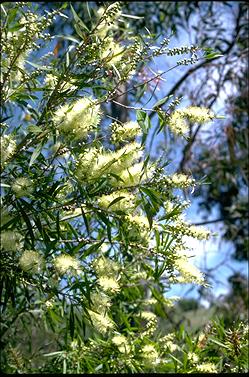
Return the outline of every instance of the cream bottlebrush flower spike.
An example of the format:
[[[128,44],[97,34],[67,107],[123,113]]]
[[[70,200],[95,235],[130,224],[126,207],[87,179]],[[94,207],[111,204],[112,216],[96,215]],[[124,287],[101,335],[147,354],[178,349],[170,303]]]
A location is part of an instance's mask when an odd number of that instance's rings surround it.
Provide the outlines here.
[[[116,191],[111,194],[107,195],[102,195],[98,200],[98,206],[104,209],[107,209],[114,212],[117,211],[129,212],[135,209],[135,203],[136,197],[135,195],[125,191]],[[115,202],[111,205],[112,202],[119,198],[121,199]]]
[[[215,118],[215,116],[213,112],[209,109],[202,107],[191,106],[179,111],[191,121],[194,122],[202,123],[206,123],[210,121]]]
[[[120,171],[130,167],[141,157],[143,153],[143,149],[139,143],[135,142],[132,142],[115,151],[115,158],[116,160],[111,170],[114,173],[120,173]]]
[[[80,266],[78,260],[68,255],[62,255],[55,258],[54,263],[55,268],[58,272],[60,274],[70,273],[73,274],[77,274],[81,272]]]
[[[19,260],[19,263],[22,269],[27,272],[33,273],[37,273],[41,272],[44,267],[45,262],[44,261],[43,257],[36,251],[30,250],[25,250]]]
[[[156,363],[157,359],[159,359],[159,355],[154,346],[149,344],[144,346],[143,346],[141,351],[142,353],[142,357],[149,363]]]
[[[4,250],[13,251],[18,251],[21,247],[21,241],[22,237],[21,234],[20,234],[15,231],[8,230],[0,233],[0,245]]]
[[[98,331],[102,334],[105,335],[108,330],[114,328],[114,324],[112,320],[106,315],[97,313],[91,310],[88,310],[88,312],[91,318],[93,326],[95,327],[97,331]]]
[[[198,227],[193,225],[191,225],[184,221],[179,217],[174,224],[175,225],[168,225],[168,226],[173,232],[195,238],[199,240],[205,240],[209,239],[210,235],[210,231],[202,227]]]
[[[185,255],[178,255],[177,259],[175,261],[175,268],[180,272],[181,276],[176,280],[180,283],[195,283],[200,285],[204,285],[205,283],[204,275],[200,272],[198,268],[193,265],[189,262],[189,258]]]
[[[117,144],[121,142],[128,141],[133,139],[137,136],[142,134],[142,131],[140,127],[137,122],[133,121],[130,121],[123,124],[121,124],[117,122],[115,122],[111,124],[111,141],[115,144]]]
[[[14,153],[16,149],[16,143],[11,135],[4,135],[0,137],[0,142],[1,166],[4,166]]]
[[[115,335],[112,339],[113,344],[115,344],[118,348],[119,352],[124,353],[128,353],[132,350],[131,349],[130,345],[129,345],[126,337],[125,336],[118,334],[120,335]]]
[[[172,131],[173,132],[177,135],[183,135],[187,133],[189,128],[187,123],[186,120],[187,119],[192,122],[195,122],[203,124],[208,122],[212,120],[215,116],[213,112],[203,107],[199,107],[191,106],[193,107],[188,107],[184,109],[175,110],[170,116],[168,125]]]
[[[105,9],[104,7],[100,7],[97,12],[98,20],[99,18],[98,24],[96,28],[96,33],[100,39],[104,39],[109,31],[109,30],[116,29],[117,27],[115,22],[117,20],[121,13],[121,7],[119,2],[115,2],[111,4]]]
[[[105,314],[111,306],[111,302],[109,296],[102,292],[95,292],[91,294],[91,300],[93,304],[93,308],[97,310],[98,313],[102,313]]]
[[[195,181],[193,178],[181,173],[182,174],[177,174],[177,173],[170,176],[165,176],[164,179],[165,183],[170,187],[185,188],[195,185]]]
[[[121,180],[118,180],[113,178],[111,181],[111,185],[114,187],[118,187],[122,188],[136,186],[139,184],[152,177],[154,169],[152,165],[148,165],[144,170],[144,163],[140,162],[121,171],[118,175]]]
[[[114,261],[113,261],[110,259],[103,256],[99,257],[93,261],[93,267],[99,277],[102,276],[107,276],[107,275],[112,277],[116,276],[120,269],[120,266]]]
[[[197,365],[196,368],[198,372],[207,373],[218,373],[215,365],[211,363],[204,363]]]
[[[101,276],[100,278],[99,276],[97,283],[98,281],[99,286],[106,292],[115,293],[120,291],[120,287],[116,279],[112,277],[106,276]]]
[[[35,13],[29,12],[28,16],[22,16],[18,23],[22,27],[18,30],[11,32],[9,31],[7,34],[7,44],[3,44],[8,47],[7,55],[8,67],[13,59],[13,54],[15,57],[17,51],[19,52],[18,56],[14,60],[10,74],[13,81],[19,81],[22,79],[23,75],[21,71],[25,71],[25,60],[30,53],[31,53],[33,49],[25,46],[30,46],[30,41],[37,39],[40,31],[40,26],[38,22],[38,17]],[[26,41],[29,40],[29,43]]]
[[[188,131],[189,129],[187,124],[180,111],[179,110],[172,113],[169,120],[168,125],[172,132],[176,134],[177,135],[185,135]]]
[[[137,242],[141,243],[145,245],[148,245],[150,237],[150,229],[148,220],[146,216],[142,215],[136,215],[128,214],[125,218],[124,226],[127,232],[127,236],[130,241],[133,242]]]
[[[125,146],[115,151],[106,151],[103,149],[92,148],[87,150],[79,156],[79,159],[76,165],[76,170],[75,175],[80,179],[90,180],[99,178],[101,176],[111,173],[118,174],[122,170],[126,168],[131,166],[134,162],[140,158],[143,152],[139,144],[135,142]]]
[[[100,116],[101,114],[99,105],[95,103],[95,101],[89,97],[85,97],[80,99],[71,105],[67,104],[59,108],[56,112],[54,116],[53,120],[57,127],[59,131],[66,137],[68,137],[74,140],[84,139],[100,122]]]
[[[93,147],[85,150],[84,153],[80,154],[77,162],[76,163],[76,169],[75,173],[78,179],[84,180],[85,179],[90,176],[91,177],[93,173],[93,166],[96,160],[98,155],[101,154],[101,150],[97,148]]]
[[[154,313],[146,311],[142,311],[144,312],[141,312],[141,318],[146,320],[146,322],[147,322],[143,331],[143,334],[148,336],[152,335],[155,331],[156,330],[158,321],[157,322],[157,317]]]
[[[97,282],[103,291],[110,293],[115,293],[120,291],[120,287],[118,283],[118,275],[120,270],[120,266],[115,262],[103,256],[102,256],[93,261],[93,268],[94,268],[98,278]]]
[[[45,76],[45,84],[52,89],[54,89],[57,83],[58,79],[59,78],[54,75],[49,73]],[[60,91],[70,90],[72,91],[78,88],[76,87],[78,86],[73,85],[73,83],[69,82],[63,82],[60,87],[61,88]]]
[[[33,189],[34,191],[33,182],[28,178],[24,177],[20,177],[19,179],[18,177],[12,185],[12,189],[15,194],[16,197],[30,196],[31,193],[32,195]]]
[[[122,60],[123,54],[125,51],[125,47],[121,46],[119,43],[114,41],[113,38],[109,37],[108,39],[104,41],[104,45],[100,51],[100,56],[101,60],[103,60],[107,66],[111,66],[113,63],[114,65],[118,63]]]

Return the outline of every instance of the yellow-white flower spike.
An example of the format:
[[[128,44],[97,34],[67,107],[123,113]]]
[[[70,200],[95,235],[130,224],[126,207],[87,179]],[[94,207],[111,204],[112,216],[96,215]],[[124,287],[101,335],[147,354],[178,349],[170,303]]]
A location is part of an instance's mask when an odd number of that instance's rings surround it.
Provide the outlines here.
[[[117,27],[116,22],[121,13],[121,7],[119,2],[115,2],[111,4],[110,4],[106,10],[104,7],[100,7],[97,11],[98,20],[98,24],[96,28],[96,33],[100,39],[104,39],[109,31],[116,28]]]
[[[141,129],[137,122],[133,121],[130,121],[125,123],[121,124],[117,122],[112,123],[111,126],[111,132],[112,130],[111,136],[111,140],[114,144],[118,144],[118,143],[131,140],[142,133]]]
[[[90,316],[92,321],[93,326],[94,326],[97,331],[104,335],[106,334],[108,330],[110,330],[114,328],[114,324],[112,320],[106,315],[100,314],[95,312],[91,310],[88,310]]]
[[[11,135],[4,135],[0,137],[0,143],[1,161],[1,166],[4,166],[14,153],[16,149],[16,143]]]
[[[144,164],[145,163],[141,162],[133,165],[121,171],[118,175],[120,177],[121,181],[116,179],[113,179],[111,184],[115,187],[129,187],[136,186],[143,182],[151,177],[153,173],[153,168],[151,167],[147,167],[144,171]]]
[[[112,173],[118,175],[120,171],[129,167],[136,161],[140,158],[143,152],[139,144],[134,142],[126,146],[115,151],[106,151],[102,149],[92,148],[86,151],[80,155],[77,163],[76,170],[76,175],[79,179],[83,179],[88,181],[95,180],[104,175],[107,175]],[[122,182],[119,179],[118,182]],[[113,178],[113,180],[117,180]]]
[[[143,334],[149,336],[153,335],[157,327],[157,316],[153,313],[148,311],[144,311],[140,313],[142,319],[146,320],[147,323],[146,324],[144,329]]]
[[[111,302],[110,299],[105,293],[101,292],[95,292],[91,294],[91,300],[93,304],[93,307],[97,312],[105,314],[111,306]]]
[[[1,232],[0,237],[0,241],[1,248],[2,248],[7,251],[17,251],[19,250],[21,246],[21,241],[22,235],[14,231],[8,230],[6,231]]]
[[[171,130],[177,135],[183,135],[187,133],[189,128],[187,123],[186,120],[187,119],[192,122],[196,122],[202,124],[206,123],[212,120],[215,116],[213,112],[206,108],[202,107],[199,107],[191,106],[184,109],[179,109],[174,111],[171,115],[169,119],[169,123],[168,124]]]
[[[129,212],[135,209],[135,204],[136,196],[133,194],[128,193],[130,192],[123,191],[119,190],[121,191],[116,191],[111,194],[107,195],[103,195],[98,199],[98,203],[99,207],[110,211],[117,212],[115,211]],[[115,203],[114,200],[118,200]]]
[[[170,349],[168,350],[172,353],[180,349],[180,347],[176,344],[169,340],[165,342],[163,346],[165,350]]]
[[[20,177],[19,179],[18,177],[12,185],[12,189],[15,194],[15,195],[17,198],[25,196],[27,196],[27,197],[31,195],[34,189],[32,181],[28,178],[24,177]]]
[[[141,229],[145,229],[149,230],[149,225],[148,218],[146,216],[142,215],[130,215],[130,214],[126,217],[129,222],[137,226],[141,231]]]
[[[62,255],[55,258],[54,263],[55,268],[60,275],[67,273],[73,274],[71,275],[77,274],[81,272],[80,265],[78,260],[68,255]]]
[[[193,225],[191,225],[189,229],[190,232],[192,237],[196,238],[200,240],[205,240],[209,239],[210,235],[210,231],[209,231],[202,227],[198,227]]]
[[[49,73],[45,77],[45,83],[49,88],[53,90],[56,86],[58,79],[59,78],[54,75]],[[59,89],[60,91],[71,90],[71,91],[77,89],[77,86],[73,85],[73,83],[69,82],[62,82],[59,87]]]
[[[186,222],[179,216],[174,225],[173,226],[169,225],[169,227],[173,232],[191,237],[195,238],[199,240],[205,240],[209,239],[210,235],[210,231],[202,227],[191,225]]]
[[[149,322],[154,321],[158,318],[157,317],[154,313],[146,311],[142,311],[144,312],[141,312],[141,318],[142,318],[148,321]]]
[[[117,281],[112,277],[105,276],[101,276],[98,280],[98,283],[99,285],[104,291],[112,293],[116,293],[120,291],[120,287]]]
[[[202,107],[191,106],[179,111],[191,121],[194,122],[202,123],[206,123],[212,120],[215,116],[213,112],[209,109]]]
[[[192,352],[188,352],[187,355],[188,360],[194,364],[198,363],[199,359],[198,355]]]
[[[148,244],[150,237],[150,229],[148,220],[146,216],[142,215],[136,215],[128,214],[125,218],[125,227],[127,231],[128,239],[132,242],[140,242],[144,244]]]
[[[105,41],[104,45],[100,51],[100,56],[101,60],[103,60],[107,66],[111,66],[113,64],[115,65],[121,61],[125,50],[125,47],[120,45],[117,41],[116,43],[113,38],[109,37]]]
[[[85,97],[80,99],[71,105],[67,104],[59,108],[56,112],[53,119],[59,131],[66,136],[74,140],[78,140],[83,139],[99,124],[101,112],[100,111],[100,106],[94,100],[89,97]]]
[[[121,172],[120,171],[125,169],[129,167],[133,164],[142,156],[143,152],[141,147],[139,143],[135,142],[132,142],[119,149],[114,152],[108,152],[103,154],[103,157],[107,156],[106,157],[108,161],[109,166],[107,168],[105,165],[105,172],[117,174]],[[98,170],[101,165],[101,162],[102,156],[100,156],[95,167],[93,168]]]
[[[207,373],[218,373],[215,365],[211,363],[201,363],[203,364],[198,364],[196,367],[196,368],[198,372]]]
[[[117,164],[117,172],[120,168],[123,169],[127,168],[130,166],[142,156],[143,152],[143,150],[140,144],[135,141],[134,141],[117,150],[116,153],[116,157],[119,161],[118,160],[119,164]]]
[[[169,187],[184,188],[186,188],[195,185],[195,181],[193,178],[181,173],[181,174],[176,173],[171,176],[169,176],[165,177],[165,182]]]
[[[38,273],[42,271],[44,267],[44,260],[42,256],[36,251],[29,250],[25,250],[19,260],[20,267],[25,271],[31,273]]]
[[[112,342],[117,346],[119,351],[122,353],[129,353],[131,350],[131,348],[125,336],[121,335],[116,335],[112,338]]]
[[[158,301],[154,298],[148,298],[150,299],[146,299],[145,298],[144,303],[145,306],[150,305],[155,305],[157,302]]]
[[[149,363],[156,363],[159,358],[159,355],[157,351],[153,345],[148,345],[150,344],[143,346],[141,351],[142,353],[142,357]]]
[[[173,133],[180,136],[184,135],[188,132],[189,128],[187,124],[180,111],[176,111],[172,113],[169,119],[168,124],[169,127]]]
[[[83,153],[82,152],[79,156],[78,160],[76,164],[76,169],[75,173],[78,178],[78,179],[85,180],[93,175],[93,167],[97,158],[97,156],[102,152],[97,148],[94,147],[86,149]]]
[[[93,261],[93,267],[99,277],[104,277],[108,276],[111,277],[115,277],[118,273],[120,269],[120,266],[115,262],[110,259],[103,256],[102,256],[100,257],[99,257]]]
[[[179,255],[177,259],[175,261],[175,265],[176,269],[180,272],[181,276],[181,277],[176,280],[179,282],[186,283],[190,283],[192,282],[197,284],[202,285],[205,283],[204,275],[200,272],[198,268],[190,263],[188,257],[184,255]]]

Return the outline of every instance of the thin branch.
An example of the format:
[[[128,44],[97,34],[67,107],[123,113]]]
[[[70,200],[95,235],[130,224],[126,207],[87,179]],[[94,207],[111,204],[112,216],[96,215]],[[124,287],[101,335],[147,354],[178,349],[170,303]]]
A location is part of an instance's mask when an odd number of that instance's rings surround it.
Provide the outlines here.
[[[156,112],[159,110],[148,108],[139,107],[127,106],[114,100],[110,101],[122,107],[133,110],[138,110],[147,111]]]
[[[193,223],[192,225],[198,226],[201,225],[210,224],[220,222],[231,221],[245,218],[241,216],[237,216],[239,217],[229,218],[220,218],[212,220],[202,221],[204,222]]]

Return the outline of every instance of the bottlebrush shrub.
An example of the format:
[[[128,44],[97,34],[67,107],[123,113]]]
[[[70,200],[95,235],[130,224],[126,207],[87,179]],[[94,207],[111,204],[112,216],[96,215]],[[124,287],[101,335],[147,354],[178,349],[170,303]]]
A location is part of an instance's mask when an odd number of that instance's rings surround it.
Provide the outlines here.
[[[32,327],[41,334],[39,351],[34,351],[45,369],[56,368],[66,373],[158,371],[162,366],[169,348],[173,353],[174,343],[165,342],[157,333],[159,315],[155,313],[155,306],[159,306],[164,314],[172,300],[166,294],[174,283],[206,284],[205,277],[187,258],[188,245],[183,239],[184,234],[202,240],[209,238],[209,232],[192,226],[182,218],[188,204],[175,194],[175,190],[197,185],[192,177],[184,175],[167,175],[160,161],[152,161],[145,151],[146,138],[150,125],[147,111],[156,111],[162,127],[181,135],[187,133],[189,120],[204,123],[216,118],[206,109],[193,107],[178,111],[163,98],[151,109],[137,109],[137,118],[123,124],[116,118],[113,122],[108,115],[108,104],[116,98],[118,103],[117,89],[121,83],[127,82],[127,88],[139,89],[142,85],[151,85],[151,78],[137,86],[136,72],[159,55],[194,54],[197,59],[198,47],[168,49],[165,43],[155,50],[152,46],[153,37],[147,34],[140,38],[131,34],[127,16],[122,14],[121,3],[105,3],[100,7],[82,3],[86,20],[82,20],[67,2],[48,13],[35,3],[3,3],[1,90],[2,94],[1,175],[2,188],[1,211],[1,239],[2,265],[1,286],[3,310],[2,314],[3,370],[21,373],[36,369],[29,361],[28,343],[32,349]],[[64,22],[68,30],[73,27],[77,35],[52,35],[47,31],[58,22]],[[27,344],[27,348],[18,349],[18,342]],[[194,354],[191,359],[194,366],[196,359]]]

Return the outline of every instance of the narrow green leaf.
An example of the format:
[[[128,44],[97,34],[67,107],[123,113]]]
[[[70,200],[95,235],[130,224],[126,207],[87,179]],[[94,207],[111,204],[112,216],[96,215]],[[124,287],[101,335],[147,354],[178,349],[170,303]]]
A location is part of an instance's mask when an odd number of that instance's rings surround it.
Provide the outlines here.
[[[207,59],[214,59],[215,58],[224,56],[224,55],[217,53],[213,53],[209,54],[205,56],[203,56]]]
[[[81,42],[75,37],[73,37],[69,35],[65,35],[59,34],[60,35],[55,35],[55,38],[59,38],[71,41],[76,43],[78,44]]]
[[[111,227],[110,223],[111,224],[109,219],[101,212],[97,212],[97,216],[104,222],[107,228],[107,235],[110,242],[112,242],[111,231]]]
[[[67,361],[65,357],[64,356],[63,363],[63,374],[66,374],[67,372]]]
[[[91,17],[92,19],[91,14],[88,2],[86,2],[86,7],[88,15],[91,20]]]
[[[48,71],[51,69],[45,66],[42,66],[33,62],[31,62],[27,60],[25,60],[26,62],[27,63],[35,68],[37,68],[41,70]]]
[[[111,64],[112,67],[116,73],[119,79],[120,80],[121,80],[121,76],[118,70],[114,64]]]
[[[146,213],[150,228],[151,230],[153,223],[153,214],[151,210],[151,205],[150,207],[149,203],[145,203],[144,205],[144,209]]]
[[[146,112],[139,110],[137,110],[136,113],[137,122],[138,122],[141,127],[142,125],[145,120],[146,116]]]
[[[27,226],[28,230],[29,233],[31,238],[32,243],[32,247],[34,245],[34,241],[35,239],[31,223],[29,218],[27,214],[26,215],[26,211],[25,207],[22,207],[22,205],[18,203],[17,204],[19,208],[23,218]],[[19,200],[25,205],[27,203],[22,199]]]
[[[88,222],[87,218],[83,209],[83,207],[81,207],[81,211],[84,222],[87,232],[88,236],[90,235],[90,231]]]
[[[76,23],[77,24],[79,25],[89,32],[89,29],[87,27],[75,11],[71,4],[70,5],[70,6],[74,19]]]
[[[73,305],[71,305],[70,310],[69,323],[70,335],[72,339],[74,338],[75,322],[74,313],[74,309]]]
[[[44,142],[43,142],[39,144],[38,145],[33,152],[31,156],[30,163],[29,161],[29,166],[30,168],[40,154],[43,146]]]
[[[121,16],[128,18],[135,19],[144,19],[144,17],[136,16],[123,13],[121,13]]]
[[[31,125],[27,127],[27,131],[33,133],[37,134],[42,132],[42,129],[39,127],[35,125]]]
[[[209,336],[208,341],[210,341],[224,348],[229,349],[229,347],[223,343],[222,343],[219,341],[210,337]]]
[[[43,356],[48,357],[55,356],[59,355],[64,354],[64,351],[54,351],[56,352],[46,353],[48,354],[43,354]]]
[[[66,53],[66,66],[67,68],[70,64],[70,58],[68,50]]]
[[[153,110],[154,109],[161,106],[167,102],[167,100],[173,96],[174,95],[169,95],[171,96],[166,96],[161,99],[155,103],[155,105],[153,106]]]
[[[123,196],[116,198],[109,204],[107,208],[109,208],[116,203],[125,198],[126,197]]]

